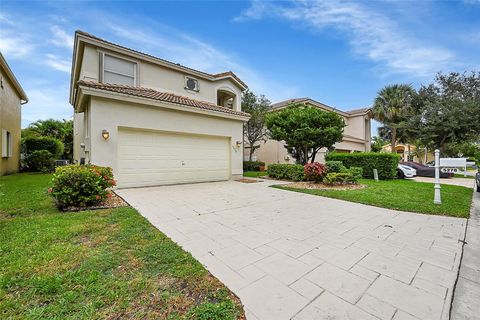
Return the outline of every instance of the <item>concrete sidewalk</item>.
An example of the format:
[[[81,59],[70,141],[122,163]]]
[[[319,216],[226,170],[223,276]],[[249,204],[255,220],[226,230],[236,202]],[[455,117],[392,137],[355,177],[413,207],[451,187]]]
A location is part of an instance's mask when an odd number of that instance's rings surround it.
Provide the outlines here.
[[[457,281],[451,313],[451,320],[480,320],[480,193],[474,191],[473,201],[470,219],[468,219],[465,243],[463,250],[463,255],[460,268],[459,277]]]

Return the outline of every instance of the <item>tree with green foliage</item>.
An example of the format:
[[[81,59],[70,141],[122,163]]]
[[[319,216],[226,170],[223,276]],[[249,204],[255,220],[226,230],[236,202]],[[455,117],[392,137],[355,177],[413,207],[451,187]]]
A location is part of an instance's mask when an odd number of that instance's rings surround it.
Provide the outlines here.
[[[266,117],[266,124],[271,138],[278,141],[284,141],[286,149],[296,160],[300,164],[306,164],[309,160],[313,163],[319,150],[323,148],[330,148],[336,143],[342,141],[345,124],[343,118],[336,113],[324,111],[318,108],[312,107],[297,103],[280,110],[268,113]]]
[[[247,90],[242,96],[242,111],[250,114],[250,119],[244,125],[244,139],[246,142],[249,149],[249,161],[252,161],[253,155],[256,149],[260,148],[259,142],[263,142],[267,140],[267,130],[265,126],[265,119],[266,113],[271,109],[271,102],[263,95],[257,96],[252,92]]]
[[[65,159],[71,160],[73,157],[73,120],[64,120],[48,119],[46,120],[39,120],[30,124],[28,127],[22,130],[22,141],[29,137],[49,137],[54,138],[59,140],[63,143],[64,147],[64,151],[62,157]]]
[[[390,137],[392,153],[395,153],[396,142],[397,142],[399,129],[406,128],[408,120],[412,110],[412,102],[415,96],[415,91],[411,85],[401,84],[393,84],[385,87],[379,91],[373,105],[372,112],[373,118],[383,124],[390,131],[391,135]]]
[[[384,146],[388,144],[388,140],[385,139],[380,136],[375,136],[372,138],[371,145],[371,151],[374,152],[381,152],[383,147]]]
[[[473,72],[469,74],[452,73],[446,74],[439,73],[432,84],[426,86],[422,86],[419,92],[418,97],[415,101],[415,115],[412,119],[410,126],[413,128],[418,128],[418,137],[422,143],[433,149],[438,147],[442,154],[446,153],[448,145],[458,145],[469,142],[478,142],[480,138],[480,72]]]

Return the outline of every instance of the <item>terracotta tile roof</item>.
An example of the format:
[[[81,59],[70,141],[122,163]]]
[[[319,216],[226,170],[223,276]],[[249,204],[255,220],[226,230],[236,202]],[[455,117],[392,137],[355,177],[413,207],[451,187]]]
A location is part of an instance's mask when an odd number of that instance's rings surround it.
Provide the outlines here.
[[[365,113],[369,112],[372,109],[369,107],[364,107],[366,108],[362,108],[354,109],[346,111],[346,112],[350,114]]]
[[[242,85],[246,88],[249,88],[242,80],[231,71],[216,74],[212,74],[194,69],[177,63],[148,54],[126,47],[103,39],[83,31],[78,30],[74,33],[88,37],[97,41],[123,49],[140,55],[148,57],[167,64],[177,67],[179,67],[187,71],[191,71],[195,73],[199,73],[207,78],[218,78],[231,76]]]
[[[242,80],[231,71],[226,71],[228,72],[219,73],[211,75],[216,78],[220,78],[230,76],[234,78],[243,85],[243,86],[248,87]]]
[[[127,86],[125,85],[111,84],[80,80],[77,85],[111,92],[113,92],[154,100],[186,106],[193,107],[200,109],[245,117],[249,117],[250,114],[233,110],[207,102],[193,99],[165,92],[161,92],[148,88]]]
[[[307,97],[303,98],[298,98],[290,99],[279,102],[272,105],[273,109],[281,108],[290,104],[295,103],[304,103],[309,102],[313,104],[321,105],[332,110],[333,111],[342,113],[348,115],[346,116],[350,115],[362,113],[366,113],[372,108],[363,108],[345,111],[329,106],[323,103],[319,102]]]

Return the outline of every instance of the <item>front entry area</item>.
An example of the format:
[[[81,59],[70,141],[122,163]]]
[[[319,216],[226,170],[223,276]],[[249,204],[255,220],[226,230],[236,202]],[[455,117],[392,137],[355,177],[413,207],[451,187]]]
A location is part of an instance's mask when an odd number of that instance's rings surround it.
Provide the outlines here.
[[[118,134],[118,169],[117,178],[119,188],[176,184],[228,180],[230,176],[230,139],[226,137],[170,132],[120,128]]]

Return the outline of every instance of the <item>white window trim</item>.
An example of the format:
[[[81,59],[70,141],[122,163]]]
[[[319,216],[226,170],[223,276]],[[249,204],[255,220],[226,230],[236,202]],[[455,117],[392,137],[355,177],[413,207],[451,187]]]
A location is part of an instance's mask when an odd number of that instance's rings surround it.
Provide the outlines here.
[[[105,55],[113,57],[118,59],[123,60],[134,63],[134,71],[133,82],[135,87],[139,86],[138,85],[138,74],[137,76],[138,68],[138,61],[114,54],[108,52],[108,53],[101,51],[99,51],[100,56],[99,60],[100,66],[100,73],[101,79],[100,77],[99,82],[104,83],[105,75],[105,71],[119,75],[132,78],[131,77],[131,75],[126,74],[119,72],[107,69],[105,69],[104,63],[105,59]]]

